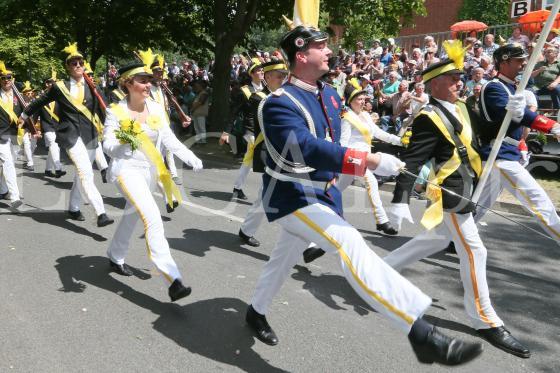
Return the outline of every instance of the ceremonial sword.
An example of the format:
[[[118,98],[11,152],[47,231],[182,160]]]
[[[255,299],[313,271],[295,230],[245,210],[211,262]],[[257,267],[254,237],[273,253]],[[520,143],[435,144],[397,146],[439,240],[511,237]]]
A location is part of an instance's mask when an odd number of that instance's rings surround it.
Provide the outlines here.
[[[400,172],[407,175],[421,180],[432,186],[461,199],[474,204],[474,205],[483,209],[491,212],[504,219],[516,224],[529,230],[539,235],[548,239],[556,242],[555,239],[535,229],[524,224],[514,220],[495,210],[486,206],[481,205],[481,204],[463,196],[456,193],[433,182],[411,172],[404,168],[400,170]]]

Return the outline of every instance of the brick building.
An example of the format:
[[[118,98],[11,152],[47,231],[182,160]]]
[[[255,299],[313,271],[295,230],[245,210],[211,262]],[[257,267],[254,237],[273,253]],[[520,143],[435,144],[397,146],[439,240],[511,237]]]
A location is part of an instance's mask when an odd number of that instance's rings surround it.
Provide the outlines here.
[[[399,36],[415,35],[446,31],[448,31],[451,25],[458,21],[458,14],[464,0],[426,0],[425,4],[428,16],[424,17],[420,16],[415,17],[413,21],[415,27],[402,28]],[[550,8],[555,0],[531,0],[531,10],[538,10],[546,7]],[[512,19],[512,23],[515,23],[515,19]]]

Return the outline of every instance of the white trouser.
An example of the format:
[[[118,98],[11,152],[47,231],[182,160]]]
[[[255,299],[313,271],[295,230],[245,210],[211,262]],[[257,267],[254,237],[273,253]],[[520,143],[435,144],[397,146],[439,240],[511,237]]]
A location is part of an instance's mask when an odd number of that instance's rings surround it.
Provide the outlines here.
[[[166,149],[165,150],[165,159],[169,170],[172,177],[177,177],[178,175],[174,156],[172,152]]]
[[[372,172],[367,168],[363,179],[365,183],[367,192],[372,209],[376,225],[377,224],[382,224],[388,222],[389,220],[383,207],[379,192],[377,180]],[[348,187],[357,176],[345,174],[341,174],[336,183],[336,187],[342,192]]]
[[[441,248],[434,251],[433,246],[447,245],[450,239],[454,242],[460,264],[460,273],[464,291],[464,305],[467,313],[475,329],[484,329],[503,325],[502,321],[497,315],[491,304],[486,277],[486,265],[487,251],[480,237],[472,214],[466,214],[444,213],[443,222],[435,228],[418,235],[382,259],[398,271],[406,265],[421,259],[441,250]]]
[[[156,175],[151,172],[149,168],[132,168],[121,170],[116,183],[126,200],[126,204],[123,214],[107,252],[108,257],[117,264],[123,264],[129,248],[130,239],[138,220],[142,219],[148,256],[169,286],[176,279],[181,279],[181,275],[171,255],[168,243],[164,235],[164,229],[160,212],[152,195],[156,185]]]
[[[60,155],[60,150],[59,146],[56,142],[56,134],[54,131],[44,132],[44,138],[45,144],[48,149],[48,154],[46,162],[46,170],[50,171],[61,170]]]
[[[560,244],[560,219],[553,203],[545,191],[525,168],[519,162],[513,161],[499,160],[495,163],[487,183],[481,194],[479,202],[481,206],[491,207],[495,202],[504,188],[514,196],[528,212],[535,216],[537,221],[547,234],[554,239]],[[476,215],[477,221],[480,220],[485,213],[484,209],[479,208]]]
[[[255,139],[251,132],[248,132],[243,136],[247,143],[247,148],[246,153],[244,156],[242,164],[238,172],[238,175],[234,184],[234,189],[241,189],[245,183],[248,175],[252,167],[252,163],[254,155],[254,143]]]
[[[197,142],[207,143],[206,142],[206,117],[204,116],[193,116],[192,119],[194,126],[196,137]]]
[[[98,170],[103,170],[108,168],[108,164],[102,149],[102,145],[100,141],[97,147],[95,150],[95,160]]]
[[[22,140],[23,146],[24,155],[28,166],[33,166],[34,164],[33,157],[33,153],[36,147],[36,145],[37,141],[35,137],[31,136],[29,132],[25,132],[25,133]]]
[[[79,211],[82,203],[82,191],[93,207],[98,216],[105,212],[102,197],[96,186],[95,187],[92,165],[96,155],[96,149],[87,149],[84,144],[81,138],[78,138],[74,146],[66,150],[68,155],[76,168],[73,185],[70,194],[69,211]]]
[[[431,299],[397,272],[391,268],[369,248],[360,234],[355,228],[327,207],[319,204],[314,204],[305,207],[277,220],[282,229],[276,245],[259,278],[251,304],[258,313],[266,314],[273,298],[280,288],[310,242],[314,242],[327,252],[339,255],[341,267],[347,280],[358,294],[374,309],[390,319],[395,326],[408,333],[414,321],[424,313],[431,303]]]
[[[265,214],[262,204],[262,198],[263,184],[261,183],[256,199],[249,210],[241,226],[241,231],[248,236],[253,237],[256,233],[264,218]]]
[[[8,197],[11,202],[21,199],[17,182],[17,175],[14,162],[17,155],[14,151],[18,148],[12,146],[12,139],[8,138],[6,143],[0,145],[0,160],[2,167],[2,174],[0,180],[1,183],[0,188],[0,193],[9,193]]]

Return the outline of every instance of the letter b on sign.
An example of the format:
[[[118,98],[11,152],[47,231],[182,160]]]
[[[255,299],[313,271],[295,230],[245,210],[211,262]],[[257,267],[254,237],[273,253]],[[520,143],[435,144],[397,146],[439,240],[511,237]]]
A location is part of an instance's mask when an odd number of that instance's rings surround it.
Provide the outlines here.
[[[530,10],[530,1],[528,0],[524,0],[520,1],[513,1],[512,4],[511,18],[516,18],[521,16],[529,12]]]

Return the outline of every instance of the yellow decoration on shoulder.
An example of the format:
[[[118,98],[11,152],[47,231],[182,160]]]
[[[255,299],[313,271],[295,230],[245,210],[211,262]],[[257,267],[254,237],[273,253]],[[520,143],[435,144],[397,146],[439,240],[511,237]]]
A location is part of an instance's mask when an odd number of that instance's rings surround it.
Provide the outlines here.
[[[151,129],[156,131],[162,128],[162,122],[160,117],[156,115],[149,115],[146,119],[146,123],[149,127]]]
[[[446,41],[447,40],[443,42],[443,46],[449,58],[453,61],[456,68],[463,71],[464,65],[464,59],[467,48],[463,48],[461,40]]]
[[[412,136],[412,132],[411,130],[407,130],[404,134],[401,139],[401,143],[402,143],[404,147],[407,147],[409,145],[410,141],[410,137]]]

